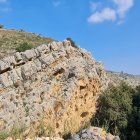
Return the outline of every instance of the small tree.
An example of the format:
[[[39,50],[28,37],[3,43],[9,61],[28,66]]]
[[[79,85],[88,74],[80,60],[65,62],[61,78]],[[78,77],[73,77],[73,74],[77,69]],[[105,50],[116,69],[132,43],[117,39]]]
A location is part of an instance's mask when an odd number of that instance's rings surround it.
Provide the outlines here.
[[[4,27],[4,25],[0,24],[0,29],[3,29]]]
[[[111,87],[104,92],[100,97],[99,100],[98,109],[96,115],[93,117],[92,124],[98,126],[107,128],[107,132],[108,131],[114,134],[119,134],[127,127],[128,121],[128,116],[131,114],[132,110],[132,98],[131,96],[134,91],[133,89],[124,83],[121,83],[120,86],[116,87],[111,86]]]
[[[67,38],[68,41],[70,41],[72,46],[77,48],[78,47],[75,43],[72,38]]]
[[[139,140],[140,138],[140,86],[136,87],[135,93],[133,95],[133,106],[132,104],[133,109],[131,114],[129,118],[129,124],[127,128],[126,135],[127,133],[127,139],[130,140]]]

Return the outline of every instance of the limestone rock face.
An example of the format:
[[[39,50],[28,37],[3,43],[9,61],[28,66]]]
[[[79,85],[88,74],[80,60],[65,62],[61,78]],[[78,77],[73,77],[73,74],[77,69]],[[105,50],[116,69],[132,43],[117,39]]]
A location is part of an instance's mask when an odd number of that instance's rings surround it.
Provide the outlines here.
[[[114,136],[109,133],[106,133],[103,129],[96,127],[89,127],[89,128],[82,130],[80,133],[73,135],[71,139],[69,140],[119,140],[121,139],[117,136]]]
[[[61,136],[65,133],[71,132],[74,133],[86,124],[92,116],[96,110],[95,105],[99,94],[102,89],[107,86],[108,82],[105,74],[103,66],[99,63],[95,61],[89,53],[83,49],[73,47],[69,41],[65,40],[64,42],[54,42],[50,44],[46,45],[42,45],[34,49],[28,50],[21,53],[17,53],[13,56],[4,58],[5,59],[0,60],[0,126],[0,130],[9,130],[14,126],[19,127],[26,126],[29,130],[29,136],[36,132],[36,131],[41,124],[47,133],[58,136]]]

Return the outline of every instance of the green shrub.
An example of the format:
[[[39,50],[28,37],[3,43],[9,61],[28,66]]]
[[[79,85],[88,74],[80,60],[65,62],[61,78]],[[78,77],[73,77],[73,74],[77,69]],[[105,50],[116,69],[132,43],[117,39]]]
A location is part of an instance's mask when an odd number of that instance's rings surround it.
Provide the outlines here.
[[[13,127],[11,130],[9,136],[10,134],[10,138],[11,137],[14,139],[22,139],[23,137],[23,133],[25,132],[26,128],[25,126],[20,127],[14,126]]]
[[[48,125],[47,127],[46,125],[46,135],[49,137],[53,137],[55,134],[54,128],[52,126]]]
[[[43,122],[41,122],[38,128],[38,130],[36,134],[39,138],[40,137],[44,136],[45,138],[46,134],[46,130],[44,125]]]
[[[132,103],[133,101],[132,108],[133,109],[131,115],[129,117],[129,122],[126,132],[127,140],[139,140],[140,138],[140,86],[138,86],[137,88],[136,86],[135,92],[132,97],[133,97]]]
[[[5,131],[1,131],[0,134],[0,140],[3,140],[7,138],[8,136],[9,138],[9,134]]]
[[[34,47],[32,45],[27,43],[28,42],[25,42],[21,44],[16,48],[17,53],[18,52],[24,52],[24,51],[32,49]]]
[[[26,114],[25,115],[26,117],[29,116],[29,109],[26,105],[25,107],[25,112]]]
[[[140,138],[140,86],[139,86],[135,88],[134,89],[124,83],[122,83],[117,87],[110,86],[99,98],[98,103],[98,108],[97,112],[93,117],[91,121],[92,123],[92,125],[105,128],[107,131],[112,133],[116,135],[120,135],[121,140],[139,140]]]
[[[96,115],[93,117],[92,124],[98,126],[106,128],[107,130],[108,131],[114,134],[120,134],[127,126],[128,122],[128,118],[132,111],[132,94],[134,91],[133,89],[124,83],[121,83],[120,86],[116,87],[111,86],[100,96],[99,100],[98,109]]]
[[[0,24],[0,29],[3,29],[4,27],[4,25]]]
[[[0,131],[0,140],[4,140],[9,137],[11,137],[15,140],[19,138],[22,139],[23,139],[23,133],[25,132],[26,128],[25,126],[18,127],[14,125],[11,129],[10,131],[6,130]]]

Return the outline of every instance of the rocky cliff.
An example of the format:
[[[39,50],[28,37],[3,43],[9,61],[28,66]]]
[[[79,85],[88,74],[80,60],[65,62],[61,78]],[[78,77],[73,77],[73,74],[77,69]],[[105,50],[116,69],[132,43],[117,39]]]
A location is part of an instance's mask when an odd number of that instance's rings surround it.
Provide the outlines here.
[[[40,129],[48,135],[61,136],[70,132],[73,133],[77,131],[81,128],[85,126],[96,110],[95,105],[100,91],[106,87],[108,83],[104,69],[102,65],[94,60],[90,54],[83,49],[77,47],[73,47],[69,41],[66,40],[62,42],[53,42],[47,45],[42,45],[34,49],[30,50],[20,53],[16,53],[12,56],[7,57],[0,60],[0,131],[5,130],[10,131],[11,128],[15,127],[17,128],[26,127],[25,135],[32,136],[36,135]]]

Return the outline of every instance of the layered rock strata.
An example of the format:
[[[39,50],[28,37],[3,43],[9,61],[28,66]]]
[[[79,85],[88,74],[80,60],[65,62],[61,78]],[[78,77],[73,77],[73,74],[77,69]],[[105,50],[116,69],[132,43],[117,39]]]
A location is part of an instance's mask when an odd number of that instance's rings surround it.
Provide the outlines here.
[[[43,127],[43,131],[44,129],[48,135],[52,135],[61,136],[65,133],[74,133],[86,124],[92,116],[96,110],[96,101],[98,97],[99,93],[103,88],[107,86],[108,82],[102,65],[94,60],[90,54],[86,51],[78,47],[73,47],[69,41],[66,40],[62,42],[54,42],[50,44],[46,45],[42,45],[34,49],[28,50],[24,52],[20,53],[16,53],[12,56],[4,58],[0,61],[0,130],[10,130],[13,126],[18,128],[23,127],[27,128],[25,135],[32,135],[36,134],[38,129]]]

